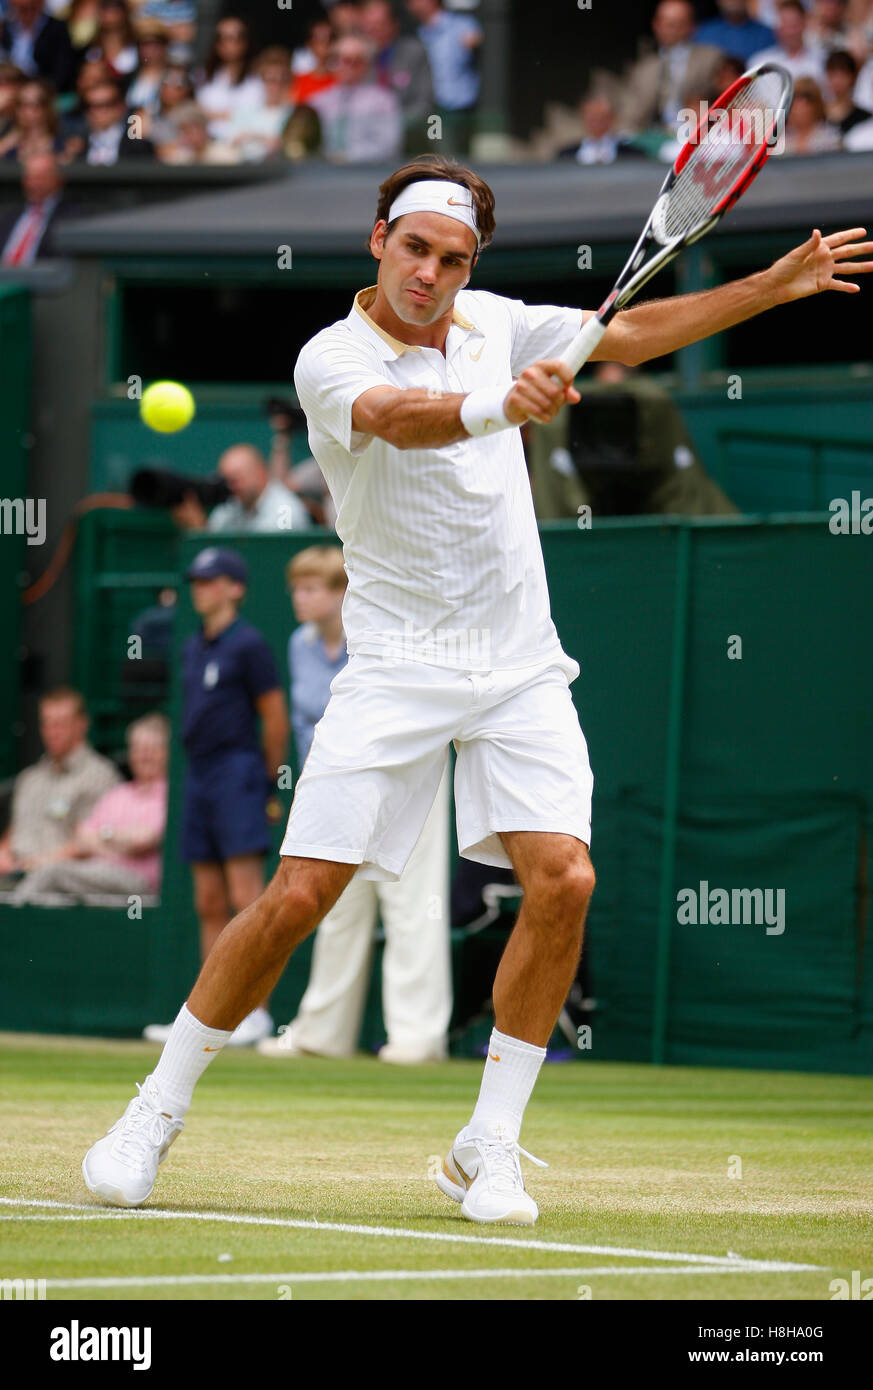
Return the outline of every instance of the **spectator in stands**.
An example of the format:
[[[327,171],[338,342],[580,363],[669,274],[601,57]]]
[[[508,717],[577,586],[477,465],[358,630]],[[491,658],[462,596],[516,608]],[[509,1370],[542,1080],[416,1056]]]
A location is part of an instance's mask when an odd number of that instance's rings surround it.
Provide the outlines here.
[[[852,29],[847,21],[847,0],[814,0],[813,10],[807,22],[806,37],[809,44],[825,57],[832,51],[846,49],[853,41]]]
[[[292,54],[292,79],[290,99],[294,106],[308,102],[315,93],[333,85],[336,81],[335,71],[329,66],[334,36],[330,21],[323,17],[312,21],[307,29],[305,43]]]
[[[59,687],[45,694],[39,701],[39,732],[45,751],[38,762],[17,775],[13,791],[10,827],[0,841],[0,873],[7,874],[29,871],[70,843],[76,826],[91,810],[103,793],[121,780],[113,763],[94,750],[87,741],[89,722],[83,698],[78,691],[67,687]]]
[[[108,81],[95,87],[87,94],[86,105],[87,142],[80,159],[92,166],[112,166],[120,161],[154,159],[155,147],[150,140],[139,134],[135,125],[128,122],[128,113],[121,90],[117,83]]]
[[[65,23],[45,14],[43,0],[7,0],[7,17],[0,21],[0,59],[11,61],[28,77],[41,77],[49,80],[57,91],[66,92],[72,88],[75,74],[75,56]]]
[[[386,940],[383,961],[383,1009],[388,1040],[378,1055],[385,1062],[413,1064],[444,1059],[452,1003],[448,927],[448,783],[445,775],[403,876],[396,883],[376,883],[356,876],[318,927],[309,982],[295,1019],[279,1036],[258,1043],[259,1053],[276,1058],[308,1054],[348,1056],[357,1048],[371,968],[373,938],[377,915],[381,915]],[[298,625],[288,644],[292,719],[299,767],[307,759],[316,727],[329,700],[331,684],[348,662],[341,613],[347,582],[340,546],[313,546],[295,554],[285,571]]]
[[[58,12],[58,18],[64,18],[74,50],[78,53],[84,53],[94,42],[99,27],[99,0],[72,0],[64,12]]]
[[[767,61],[779,63],[789,71],[794,78],[809,77],[820,83],[824,75],[824,60],[820,50],[812,45],[806,37],[807,14],[799,0],[780,0],[778,12],[777,32],[777,43],[758,51],[750,60],[753,65]]]
[[[630,155],[638,157],[638,153],[616,131],[616,111],[613,102],[604,95],[592,95],[583,99],[580,105],[580,114],[584,133],[581,143],[560,149],[557,158],[572,160],[581,165],[612,164],[618,158]]]
[[[161,851],[166,825],[168,788],[167,777],[169,722],[163,714],[152,713],[131,723],[126,737],[131,778],[105,791],[88,814],[77,823],[71,840],[57,852],[55,858],[26,874],[10,900],[18,904],[38,901],[44,894],[62,894],[76,901],[93,894],[156,895],[160,889]]]
[[[829,54],[826,63],[827,85],[832,98],[826,102],[827,121],[843,137],[856,126],[869,119],[873,113],[856,104],[853,98],[858,72],[858,66],[852,54],[844,50],[835,50]]]
[[[172,120],[173,113],[181,106],[194,101],[194,85],[186,68],[169,65],[165,71],[159,93],[157,110],[153,113],[147,111],[143,112],[143,134],[153,142],[158,149],[174,142],[177,136],[177,130]]]
[[[230,500],[215,507],[208,518],[198,498],[192,493],[172,512],[175,522],[186,529],[200,529],[205,527],[212,532],[241,531],[265,533],[307,529],[311,523],[304,504],[281,483],[271,478],[267,463],[261,451],[254,445],[241,443],[228,448],[219,458],[218,471],[232,495]]]
[[[16,107],[21,86],[25,79],[23,74],[14,64],[6,62],[0,62],[0,143],[14,130]]]
[[[672,133],[675,129],[680,110],[687,104],[688,93],[709,90],[713,85],[715,73],[722,59],[722,51],[714,45],[694,43],[694,10],[688,0],[660,0],[652,21],[652,28],[658,51],[634,63],[625,75],[621,102],[621,129],[637,133],[656,126]]]
[[[168,37],[162,26],[152,21],[145,21],[137,26],[138,65],[126,94],[127,103],[131,110],[142,113],[156,114],[159,106],[161,89],[167,70]]]
[[[291,161],[306,159],[321,153],[322,136],[320,119],[316,111],[309,105],[303,104],[295,107],[288,118],[282,133],[281,142],[282,157]]]
[[[0,154],[4,159],[22,161],[35,154],[52,153],[60,156],[64,150],[64,140],[59,131],[59,122],[54,103],[54,91],[51,84],[42,79],[32,79],[24,82],[19,88],[13,127],[0,142]]]
[[[859,72],[854,91],[854,100],[857,105],[873,112],[873,56],[864,63]]]
[[[795,80],[794,99],[786,124],[785,155],[817,154],[842,148],[840,134],[827,121],[827,116],[821,89],[813,78],[802,77]]]
[[[400,104],[404,125],[406,149],[411,152],[422,145],[426,137],[426,118],[435,111],[435,98],[429,59],[420,38],[401,34],[398,18],[390,0],[366,0],[361,9],[361,27],[374,46],[374,71],[380,84],[395,93]]]
[[[170,139],[158,147],[158,156],[162,163],[170,165],[231,165],[239,162],[240,155],[229,141],[210,138],[208,117],[194,101],[177,106],[167,121],[170,132]]]
[[[712,89],[718,94],[727,90],[745,71],[748,64],[742,59],[728,55],[724,55],[715,73]]]
[[[91,91],[111,80],[108,66],[99,58],[94,62],[83,61],[76,78],[76,92],[77,100],[74,107],[62,117],[62,128],[66,139],[75,140],[74,157],[78,158],[85,149],[88,137],[87,104]]]
[[[335,39],[339,39],[347,35],[359,36],[361,32],[360,15],[360,6],[357,0],[327,0],[327,5],[329,18]]]
[[[311,456],[295,464],[292,457],[292,437],[295,424],[292,408],[282,409],[283,401],[273,401],[270,413],[272,440],[268,466],[273,479],[308,501],[308,509],[315,524],[335,528],[336,508],[319,465]]]
[[[28,156],[23,162],[22,175],[23,207],[15,205],[0,215],[0,263],[5,266],[27,266],[37,259],[55,254],[53,243],[53,229],[58,222],[75,211],[63,203],[64,179],[56,156],[48,152]]]
[[[364,38],[351,35],[340,39],[336,46],[337,84],[312,96],[310,103],[321,121],[323,153],[337,162],[350,163],[393,159],[401,152],[403,141],[403,126],[400,106],[395,94],[372,81],[370,46]]]
[[[768,26],[749,16],[749,0],[717,0],[719,17],[706,20],[697,27],[694,35],[695,43],[712,44],[727,54],[741,59],[746,63],[754,53],[775,42],[775,34]]]
[[[138,14],[139,18],[160,23],[167,33],[170,42],[176,51],[183,49],[186,60],[190,59],[190,47],[195,41],[197,30],[197,0],[145,0],[140,6]]]
[[[224,124],[241,108],[263,103],[263,85],[251,68],[252,42],[248,24],[241,17],[225,16],[218,22],[213,46],[206,63],[207,80],[197,91],[197,101],[210,120],[210,134],[220,138],[224,133]]]
[[[443,153],[465,154],[469,151],[474,116],[480,93],[480,78],[476,60],[477,51],[483,40],[482,30],[478,22],[468,16],[446,11],[441,0],[406,0],[408,10],[418,22],[418,35],[428,54],[438,113],[442,121],[442,139],[440,147]]]
[[[186,641],[182,655],[182,737],[187,757],[180,846],[182,858],[191,864],[196,909],[200,925],[201,958],[206,959],[230,917],[249,906],[263,892],[263,858],[270,846],[269,821],[282,813],[276,794],[279,769],[284,764],[288,735],[287,709],[271,650],[260,632],[239,617],[249,575],[244,559],[236,551],[209,547],[198,554],[186,572],[193,607],[200,619],[200,630]],[[232,1045],[251,1045],[274,1030],[265,1000],[238,1027],[230,1040]],[[165,1041],[171,1025],[150,1025],[143,1034],[151,1041]]]
[[[97,32],[93,43],[85,55],[87,60],[102,59],[109,68],[111,77],[124,89],[128,86],[139,63],[139,54],[135,35],[126,0],[99,0],[99,16]]]
[[[255,70],[263,85],[264,98],[261,104],[243,108],[236,113],[227,124],[226,137],[239,158],[249,162],[262,160],[280,153],[282,144],[282,134],[291,111],[289,97],[291,66],[291,55],[288,49],[275,46],[263,50],[256,60]]]

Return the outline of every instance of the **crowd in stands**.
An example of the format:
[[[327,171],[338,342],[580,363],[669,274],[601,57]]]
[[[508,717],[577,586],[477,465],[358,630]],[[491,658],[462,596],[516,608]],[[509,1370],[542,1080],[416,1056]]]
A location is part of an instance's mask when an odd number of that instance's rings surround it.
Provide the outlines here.
[[[59,166],[150,159],[172,165],[239,164],[320,156],[339,163],[394,159],[427,147],[437,134],[441,153],[468,154],[480,95],[482,29],[471,11],[444,0],[326,0],[323,16],[311,22],[300,48],[269,46],[256,52],[248,21],[230,14],[219,18],[204,62],[195,62],[196,8],[192,0],[0,0],[0,159],[22,163],[35,155],[52,155]],[[786,154],[873,148],[873,0],[716,0],[719,15],[699,22],[692,0],[660,0],[639,58],[630,54],[623,74],[598,69],[572,120],[572,144],[542,132],[526,145],[530,153],[601,165],[629,155],[671,158],[680,115],[711,99],[749,65],[770,57],[790,69],[798,88],[785,139]]]

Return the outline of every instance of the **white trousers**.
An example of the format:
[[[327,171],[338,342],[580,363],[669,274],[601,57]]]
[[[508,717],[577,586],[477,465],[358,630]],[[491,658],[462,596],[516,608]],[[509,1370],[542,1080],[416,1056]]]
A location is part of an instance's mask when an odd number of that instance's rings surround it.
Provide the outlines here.
[[[449,818],[449,781],[447,771],[405,869],[396,882],[376,882],[356,875],[316,931],[309,983],[296,1016],[287,1031],[294,1047],[330,1056],[348,1056],[357,1049],[371,970],[377,913],[381,915],[385,936],[382,970],[382,1004],[388,1042],[426,1052],[444,1050],[452,1004],[451,983],[448,860]]]

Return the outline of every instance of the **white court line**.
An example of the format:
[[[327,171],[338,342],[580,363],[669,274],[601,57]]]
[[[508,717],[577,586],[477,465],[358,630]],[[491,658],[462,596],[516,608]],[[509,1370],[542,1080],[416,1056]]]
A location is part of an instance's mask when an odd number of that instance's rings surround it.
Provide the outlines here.
[[[751,1272],[737,1261],[731,1268],[720,1266],[643,1266],[637,1267],[615,1266],[568,1268],[492,1268],[476,1270],[410,1270],[302,1272],[160,1276],[46,1279],[46,1289],[65,1290],[93,1288],[116,1289],[129,1288],[283,1283],[298,1284],[341,1282],[436,1281],[488,1279],[493,1278],[562,1277],[570,1278],[623,1275],[711,1275]]]
[[[175,1211],[151,1208],[95,1210],[94,1204],[78,1204],[47,1200],[0,1197],[0,1205],[21,1208],[48,1208],[61,1212],[84,1213],[84,1216],[60,1216],[18,1217],[12,1219],[109,1220],[186,1220],[237,1225],[251,1225],[447,1243],[484,1245],[545,1252],[603,1255],[609,1257],[647,1259],[698,1265],[736,1267],[742,1262],[747,1269],[774,1272],[818,1270],[825,1267],[809,1264],[729,1256],[723,1256],[565,1242],[539,1241],[529,1239],[427,1231],[288,1218],[259,1216],[242,1213]]]

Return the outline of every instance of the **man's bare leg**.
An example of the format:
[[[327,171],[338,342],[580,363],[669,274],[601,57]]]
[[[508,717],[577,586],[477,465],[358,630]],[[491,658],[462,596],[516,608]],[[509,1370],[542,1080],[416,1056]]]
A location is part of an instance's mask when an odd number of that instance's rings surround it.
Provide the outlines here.
[[[293,950],[316,928],[352,878],[358,866],[305,858],[283,857],[274,876],[259,898],[229,923],[219,937],[202,968],[187,1003],[189,1011],[207,1028],[231,1031],[273,990]]]
[[[587,846],[573,836],[535,832],[506,832],[501,837],[524,893],[522,907],[497,971],[493,991],[496,1026],[503,1033],[543,1048],[547,1045],[577,970],[588,904],[596,881]]]
[[[573,836],[538,832],[507,832],[501,836],[524,892],[523,905],[497,971],[493,992],[495,1024],[476,1107],[469,1128],[476,1133],[497,1132],[511,1140],[518,1140],[524,1110],[538,1075],[548,1042],[578,966],[585,915],[594,885],[594,874],[586,845]]]
[[[224,872],[227,888],[227,893],[232,913],[236,916],[252,905],[264,891],[264,856],[254,854],[233,857],[224,862]],[[260,1008],[269,1009],[269,994],[259,1001]]]

